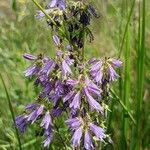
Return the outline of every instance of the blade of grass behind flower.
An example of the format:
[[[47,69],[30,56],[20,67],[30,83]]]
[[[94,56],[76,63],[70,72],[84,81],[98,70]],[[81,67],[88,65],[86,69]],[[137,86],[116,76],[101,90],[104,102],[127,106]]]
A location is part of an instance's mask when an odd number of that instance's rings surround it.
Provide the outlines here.
[[[3,84],[6,95],[8,101],[9,109],[11,113],[12,119],[15,126],[16,136],[18,141],[19,149],[22,150],[21,141],[20,139],[18,130],[16,126],[15,120],[15,116],[11,102],[11,100],[9,96],[7,88],[3,78],[1,74],[0,75],[0,76],[2,83]]]
[[[141,39],[138,41],[140,45],[138,46],[140,47],[138,51],[138,56],[137,63],[138,67],[137,76],[137,101],[136,118],[137,125],[134,129],[134,135],[133,133],[134,138],[132,138],[133,142],[132,140],[131,150],[132,149],[140,150],[141,144],[141,134],[142,136],[141,129],[141,117],[142,105],[144,93],[144,71],[145,55],[145,27],[146,5],[146,0],[143,0],[142,3],[142,18],[141,31],[139,28],[139,32],[141,32]]]
[[[133,0],[130,11],[128,16],[127,21],[124,32],[123,37],[121,43],[121,45],[119,51],[119,57],[118,55],[119,59],[122,53],[123,48],[126,36],[128,27],[130,22],[130,20],[134,10],[136,0]]]
[[[126,39],[126,43],[125,58],[125,64],[124,79],[123,92],[124,90],[123,99],[124,105],[125,105],[129,112],[130,110],[129,104],[130,94],[130,32],[128,28]],[[126,149],[125,150],[127,149],[128,133],[129,125],[128,115],[126,115],[126,111],[124,109],[123,114],[122,129],[122,133],[123,139],[121,140],[124,140],[122,147],[122,149]]]

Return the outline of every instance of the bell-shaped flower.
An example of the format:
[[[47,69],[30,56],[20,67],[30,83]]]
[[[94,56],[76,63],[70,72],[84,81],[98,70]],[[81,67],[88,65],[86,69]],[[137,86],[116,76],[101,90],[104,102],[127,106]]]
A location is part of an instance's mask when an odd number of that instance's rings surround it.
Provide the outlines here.
[[[92,122],[90,125],[90,129],[100,141],[104,141],[104,139],[108,136],[105,134],[105,130],[103,128],[99,127],[98,126],[93,124]]]
[[[27,116],[25,115],[21,115],[17,117],[16,116],[15,123],[16,126],[22,134],[23,133],[26,131],[27,125]]]
[[[32,124],[36,121],[38,117],[42,114],[44,109],[44,105],[40,105],[42,106],[37,107],[33,112],[28,115],[27,121],[31,121]]]
[[[94,149],[92,138],[90,133],[87,129],[85,132],[84,139],[84,147],[86,150],[90,150]]]

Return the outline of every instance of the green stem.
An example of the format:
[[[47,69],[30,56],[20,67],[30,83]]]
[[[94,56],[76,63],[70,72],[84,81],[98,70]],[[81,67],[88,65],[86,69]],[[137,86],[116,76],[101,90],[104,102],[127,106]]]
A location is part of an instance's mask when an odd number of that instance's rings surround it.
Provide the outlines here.
[[[121,55],[123,48],[126,35],[128,27],[130,22],[131,16],[132,16],[135,4],[135,1],[137,0],[133,0],[133,1],[130,11],[127,21],[125,29],[123,36],[122,43],[121,41],[121,46],[119,50],[119,56],[118,56],[120,59]]]
[[[113,92],[115,91],[110,90],[112,91],[110,91],[113,97],[111,97],[115,100],[116,100],[120,103],[123,108],[127,113],[134,124],[135,126],[136,124],[136,122],[134,118],[130,112],[129,112],[127,108],[122,101],[123,100],[120,100],[118,96]]]
[[[59,28],[59,31],[63,34],[64,33],[62,29],[57,26],[56,22],[50,17],[42,7],[36,0],[32,0],[35,5],[44,13],[47,18],[48,19],[58,28]]]
[[[141,32],[141,38],[139,42],[141,42],[141,44],[139,43],[140,45],[139,46],[140,48],[138,52],[138,75],[137,90],[138,88],[137,95],[137,103],[136,118],[137,126],[135,128],[134,134],[136,138],[135,141],[135,143],[133,149],[139,150],[141,146],[141,118],[142,106],[144,91],[144,71],[145,55],[145,25],[146,17],[145,19],[146,13],[146,0],[143,0],[142,7],[142,20],[141,31],[139,28],[139,32]]]
[[[22,150],[21,141],[19,135],[18,129],[17,129],[15,120],[15,116],[11,102],[11,100],[8,93],[6,85],[1,74],[0,73],[0,77],[4,87],[6,95],[8,102],[9,107],[11,114],[13,122],[15,126],[15,129],[18,142],[19,148],[21,150]]]

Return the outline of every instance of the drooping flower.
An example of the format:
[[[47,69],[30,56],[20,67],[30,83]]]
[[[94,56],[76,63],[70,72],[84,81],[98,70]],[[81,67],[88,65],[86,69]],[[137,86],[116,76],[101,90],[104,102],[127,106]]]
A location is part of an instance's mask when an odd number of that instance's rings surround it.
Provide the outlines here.
[[[109,81],[116,81],[119,77],[119,76],[110,64],[108,68],[109,70]]]
[[[65,121],[65,122],[69,127],[72,131],[74,131],[80,127],[82,123],[82,122],[79,118],[75,117],[77,118],[72,118]]]
[[[30,60],[37,60],[38,57],[27,53],[26,52],[23,56],[25,59]]]
[[[85,132],[84,141],[84,148],[87,150],[92,150],[94,148],[92,138],[90,133],[87,129]]]
[[[72,100],[75,95],[75,92],[73,91],[71,91],[68,93],[67,94],[63,99],[64,104],[67,100],[68,101]]]
[[[23,133],[26,131],[27,125],[27,116],[25,115],[21,115],[17,117],[16,116],[15,123],[16,126],[22,134]]]
[[[45,15],[40,9],[38,12],[37,10],[37,13],[35,17],[37,18],[35,19],[41,19],[46,16]],[[46,14],[49,14],[50,13],[50,9],[45,9]]]
[[[81,98],[80,93],[79,91],[75,96],[72,102],[71,104],[70,102],[70,108],[76,109],[75,110],[80,108],[80,102]]]
[[[70,68],[68,63],[64,60],[62,62],[62,71],[65,76],[71,74],[72,72]]]
[[[70,97],[69,101],[72,101],[70,105],[70,107],[75,109],[75,111],[78,107],[79,109],[80,103],[81,97],[80,99],[79,95],[85,95],[86,99],[88,103],[91,108],[91,110],[95,109],[99,112],[103,113],[103,109],[101,105],[92,97],[92,95],[97,96],[100,100],[101,96],[101,91],[97,86],[97,85],[92,82],[87,76],[84,77],[79,77],[79,79],[78,80],[74,80],[70,79],[66,81],[66,83],[73,86],[73,89],[72,90],[77,94],[74,94],[70,96],[70,93],[68,93],[68,97],[69,95]],[[80,86],[80,91],[79,89]],[[75,95],[77,96],[74,96]]]
[[[83,11],[80,16],[80,22],[85,26],[89,25],[90,23],[90,16],[86,13]]]
[[[105,130],[102,128],[97,126],[92,123],[90,125],[90,129],[100,141],[104,141],[104,140],[106,137]]]
[[[93,138],[95,135],[97,139],[103,142],[104,142],[104,141],[107,136],[105,133],[105,130],[103,128],[99,127],[91,122],[90,123],[90,119],[86,116],[84,119],[76,117],[71,119],[69,119],[66,121],[65,121],[66,123],[69,127],[73,133],[72,139],[72,143],[74,148],[78,146],[80,146],[82,136],[84,133],[84,148],[87,150],[94,150]]]
[[[53,40],[56,46],[60,46],[60,40],[57,35],[53,35]]]
[[[25,76],[28,77],[32,77],[33,75],[37,75],[39,72],[40,71],[40,67],[37,65],[32,65],[34,66],[30,66],[26,71],[24,71]]]
[[[28,115],[27,121],[31,121],[32,124],[36,121],[39,116],[43,113],[44,107],[42,104],[41,106],[37,107],[33,112]]]
[[[82,136],[83,131],[81,127],[77,128],[79,129],[76,129],[73,135],[72,140],[73,147],[76,147],[80,145],[80,141]]]
[[[101,112],[103,115],[103,107],[95,100],[94,99],[89,93],[87,89],[85,87],[84,89],[84,93],[86,97],[90,107],[91,107],[91,110],[95,109],[96,110],[99,112]]]
[[[95,81],[96,82],[102,84],[104,80],[108,80],[109,82],[112,81],[116,81],[118,79],[119,75],[116,73],[115,68],[121,67],[122,63],[120,60],[110,58],[106,58],[103,60],[97,60],[91,63],[90,61],[91,66],[91,70],[90,71],[92,76]]]
[[[52,120],[50,114],[50,113],[51,112],[47,111],[41,123],[41,127],[44,127],[46,130],[50,127],[48,126],[52,126]]]
[[[55,62],[51,59],[47,58],[44,58],[43,61],[44,65],[42,69],[41,69],[39,74],[42,75],[40,74],[44,74],[48,76],[51,71],[53,70],[55,66]]]
[[[122,65],[122,61],[118,60],[119,59],[109,58],[108,62],[109,61],[112,65],[113,63],[114,67],[121,67]]]
[[[53,136],[52,128],[50,127],[47,129],[46,129],[44,134],[46,138],[43,142],[44,146],[45,147],[49,148],[49,146],[52,140]]]
[[[39,105],[35,103],[31,104],[29,104],[25,106],[26,111],[27,110],[33,110],[34,109]]]

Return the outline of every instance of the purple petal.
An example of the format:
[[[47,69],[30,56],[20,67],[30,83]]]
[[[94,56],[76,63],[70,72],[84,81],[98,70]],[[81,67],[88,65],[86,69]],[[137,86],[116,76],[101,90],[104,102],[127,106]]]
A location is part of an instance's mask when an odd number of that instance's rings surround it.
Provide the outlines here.
[[[66,62],[69,66],[73,64],[74,62],[74,60],[69,58],[69,56],[65,57],[65,60]]]
[[[52,140],[52,136],[48,136],[43,142],[44,146],[45,147],[49,148],[49,146]]]
[[[63,101],[64,103],[69,100],[73,100],[72,99],[75,93],[74,91],[70,91],[63,99]]]
[[[44,136],[45,134],[46,138],[43,142],[45,148],[46,146],[48,149],[51,142],[53,137],[52,128],[50,127],[46,130],[45,131]]]
[[[21,115],[17,117],[16,116],[15,123],[16,126],[22,134],[23,133],[26,131],[27,125],[27,116]]]
[[[56,7],[60,9],[65,10],[66,6],[66,1],[64,0],[51,0],[51,1],[47,6],[47,8],[52,8]]]
[[[31,123],[33,124],[42,113],[44,109],[44,106],[42,104],[41,106],[32,112],[28,117],[27,121],[33,121]]]
[[[84,148],[87,150],[92,150],[94,146],[93,145],[92,139],[89,131],[87,130],[85,131],[84,144]]]
[[[70,129],[71,127],[71,130],[75,130],[80,127],[81,123],[81,120],[80,119],[76,117],[76,118],[69,119],[64,122],[69,126]]]
[[[61,108],[56,108],[58,109],[53,109],[51,112],[53,116],[53,117],[57,117],[61,115],[63,111],[63,109]]]
[[[84,92],[84,93],[90,106],[92,110],[95,109],[100,112],[103,113],[103,107],[95,100],[93,98],[89,93],[87,89],[85,87]]]
[[[73,147],[76,147],[80,145],[80,141],[82,136],[82,128],[81,127],[79,128],[75,131],[73,135],[72,140]]]
[[[98,86],[96,85],[95,84],[91,82],[88,87],[87,87],[90,92],[98,95],[99,97],[101,93],[101,92],[100,88],[96,87]]]
[[[51,0],[51,1],[48,5],[49,8],[52,8],[57,6],[57,1],[59,0]]]
[[[57,47],[58,46],[60,45],[60,40],[57,35],[54,35],[53,38],[53,40]]]
[[[25,53],[23,56],[25,59],[30,60],[37,60],[37,57],[33,55]]]
[[[25,71],[24,72],[26,77],[28,77],[38,74],[38,73],[40,70],[40,68],[38,66],[34,65],[30,67]]]
[[[93,65],[91,67],[91,71],[96,71],[100,70],[102,66],[102,62],[100,61],[97,62]]]
[[[106,137],[105,130],[102,128],[95,125],[91,123],[90,125],[90,129],[100,141],[103,141]]]
[[[119,76],[110,64],[108,70],[109,68],[109,77],[110,75],[109,81],[116,81],[119,77]]]
[[[43,127],[46,129],[48,129],[49,126],[52,126],[52,121],[49,111],[47,111],[41,123],[41,127],[45,126]]]
[[[67,64],[65,60],[63,60],[62,65],[62,71],[65,76],[72,73],[72,72],[68,64]]]
[[[70,79],[69,78],[66,82],[67,85],[76,86],[78,83],[78,81]]]
[[[27,110],[31,110],[35,109],[38,105],[35,103],[31,104],[26,105],[25,109]]]
[[[52,85],[49,81],[47,84],[46,82],[43,88],[43,92],[47,95],[49,95],[53,88],[53,83]]]
[[[77,109],[80,107],[80,102],[81,98],[80,93],[79,91],[75,96],[71,104],[70,103],[70,108],[72,108],[76,110]]]
[[[43,73],[47,75],[48,76],[51,71],[52,71],[55,66],[55,64],[53,60],[48,60],[50,61],[47,61],[41,71],[41,73]]]
[[[114,59],[110,59],[110,60],[115,67],[121,67],[122,66],[122,62],[120,60]]]

